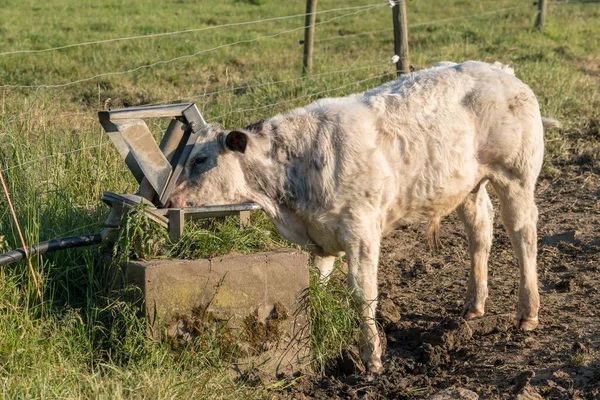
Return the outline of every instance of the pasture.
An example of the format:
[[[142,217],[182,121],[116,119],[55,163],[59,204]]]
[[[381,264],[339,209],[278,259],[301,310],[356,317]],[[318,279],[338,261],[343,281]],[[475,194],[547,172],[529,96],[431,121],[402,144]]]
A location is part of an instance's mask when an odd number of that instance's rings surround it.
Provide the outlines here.
[[[515,0],[486,1],[452,0],[445,2],[407,1],[411,65],[420,70],[441,61],[479,60],[509,64],[538,97],[542,115],[558,119],[563,127],[545,132],[546,156],[536,192],[540,216],[538,266],[541,296],[540,327],[530,334],[515,331],[505,313],[513,313],[519,274],[506,232],[496,217],[491,258],[487,315],[466,335],[459,321],[469,265],[466,238],[454,214],[442,221],[442,250],[435,254],[428,249],[422,225],[398,230],[383,242],[379,275],[380,301],[379,323],[388,343],[384,375],[367,377],[351,361],[357,338],[356,317],[340,271],[327,289],[311,283],[314,375],[267,384],[252,378],[236,379],[227,372],[227,353],[211,331],[190,345],[147,338],[145,321],[126,300],[129,289],[121,287],[119,272],[107,267],[102,255],[114,249],[91,248],[59,252],[32,260],[44,299],[40,304],[31,272],[24,262],[0,268],[0,398],[426,398],[452,385],[474,391],[483,399],[512,398],[523,387],[550,399],[597,398],[600,394],[600,238],[600,167],[600,4],[596,2],[549,2],[545,32],[534,31],[535,6]],[[111,108],[195,101],[207,120],[233,129],[324,97],[342,96],[370,88],[394,78],[391,10],[383,2],[319,0],[313,76],[301,77],[304,1],[235,0],[103,2],[0,0],[0,167],[27,243],[100,230],[109,210],[99,200],[102,192],[133,193],[137,185],[97,121],[97,111]],[[239,230],[234,218],[187,226],[183,240],[173,246],[166,233],[140,216],[133,217],[117,242],[116,252],[127,257],[202,257],[232,251],[249,252],[287,245],[262,213],[255,213],[250,228]],[[3,191],[0,195],[0,253],[21,246]],[[166,121],[154,121],[151,129],[163,132]],[[528,370],[536,374],[527,384]],[[18,51],[55,49],[41,52]]]

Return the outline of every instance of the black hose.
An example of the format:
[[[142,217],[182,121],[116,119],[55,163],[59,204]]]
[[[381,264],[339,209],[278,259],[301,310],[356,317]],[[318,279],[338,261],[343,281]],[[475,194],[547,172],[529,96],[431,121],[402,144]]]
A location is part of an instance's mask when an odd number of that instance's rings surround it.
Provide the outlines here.
[[[101,233],[94,233],[55,239],[44,242],[42,242],[27,249],[30,258],[38,254],[43,254],[54,251],[70,248],[87,246],[99,244],[103,241]],[[7,265],[22,260],[25,256],[25,252],[23,248],[19,248],[0,255],[0,266]]]

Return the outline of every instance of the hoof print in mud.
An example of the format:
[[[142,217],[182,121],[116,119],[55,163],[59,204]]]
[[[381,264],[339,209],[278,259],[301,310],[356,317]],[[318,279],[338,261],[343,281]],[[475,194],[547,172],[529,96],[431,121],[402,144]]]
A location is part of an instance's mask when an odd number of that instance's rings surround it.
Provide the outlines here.
[[[450,360],[450,352],[459,350],[469,342],[473,336],[473,331],[468,322],[461,318],[456,320],[452,319],[443,321],[437,328],[430,332],[423,333],[421,338],[423,342],[421,357],[421,361],[429,365],[447,364]]]

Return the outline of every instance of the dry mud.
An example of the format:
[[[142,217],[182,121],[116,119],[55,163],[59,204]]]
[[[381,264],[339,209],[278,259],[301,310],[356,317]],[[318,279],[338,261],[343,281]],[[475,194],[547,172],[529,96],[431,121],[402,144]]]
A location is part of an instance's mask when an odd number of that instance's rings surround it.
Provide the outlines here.
[[[379,278],[380,300],[378,318],[387,346],[384,361],[385,373],[371,377],[345,363],[324,377],[313,379],[287,393],[290,397],[327,399],[348,398],[374,399],[383,398],[411,399],[428,398],[445,389],[452,387],[473,391],[482,399],[600,399],[600,170],[592,157],[573,154],[553,163],[561,172],[560,177],[540,176],[536,193],[540,217],[538,225],[538,271],[541,299],[540,326],[533,332],[525,333],[515,330],[512,318],[516,309],[519,272],[510,244],[497,212],[495,216],[494,240],[489,265],[489,296],[484,317],[467,322],[459,318],[463,304],[469,267],[467,244],[462,225],[453,214],[443,221],[441,236],[443,247],[436,255],[428,249],[422,227],[411,227],[396,231],[382,243]]]

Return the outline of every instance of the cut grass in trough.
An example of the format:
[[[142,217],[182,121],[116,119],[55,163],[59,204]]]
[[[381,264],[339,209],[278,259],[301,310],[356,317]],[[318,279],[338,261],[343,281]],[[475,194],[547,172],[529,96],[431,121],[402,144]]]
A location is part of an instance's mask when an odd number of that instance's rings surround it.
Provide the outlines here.
[[[282,238],[263,212],[253,212],[249,226],[241,229],[238,217],[214,218],[203,220],[187,221],[183,234],[178,242],[174,243],[170,241],[166,230],[150,220],[138,209],[134,208],[124,220],[123,228],[119,230],[113,250],[113,256],[125,262],[129,259],[171,258],[188,259],[208,258],[233,252],[242,254],[260,251],[267,251],[286,246],[298,247]]]

